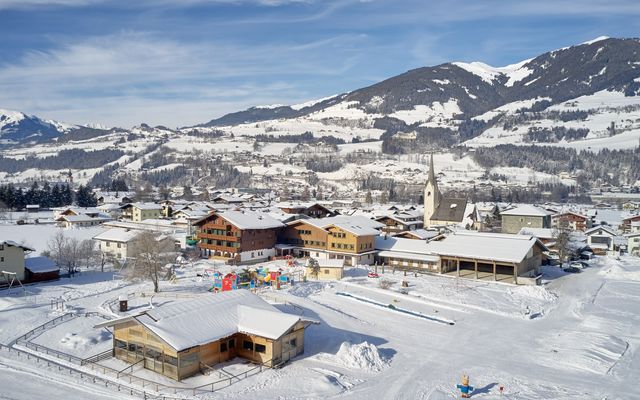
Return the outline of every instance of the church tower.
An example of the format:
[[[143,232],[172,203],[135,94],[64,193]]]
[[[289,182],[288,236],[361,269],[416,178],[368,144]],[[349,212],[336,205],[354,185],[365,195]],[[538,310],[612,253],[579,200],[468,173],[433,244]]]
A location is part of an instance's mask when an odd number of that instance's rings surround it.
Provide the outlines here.
[[[435,176],[433,157],[433,153],[430,156],[430,167],[428,177],[425,188],[424,193],[424,227],[425,229],[429,227],[431,218],[439,204],[441,200],[441,194],[439,190]]]

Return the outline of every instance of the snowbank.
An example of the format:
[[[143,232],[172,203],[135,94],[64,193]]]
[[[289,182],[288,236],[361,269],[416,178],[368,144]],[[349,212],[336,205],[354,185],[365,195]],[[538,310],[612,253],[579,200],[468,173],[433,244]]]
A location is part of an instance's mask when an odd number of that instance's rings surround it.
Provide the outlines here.
[[[385,368],[389,364],[388,360],[381,356],[379,351],[376,346],[365,341],[365,342],[358,344],[353,344],[346,342],[342,343],[336,355],[337,362],[347,368],[354,369],[370,372],[378,372]]]

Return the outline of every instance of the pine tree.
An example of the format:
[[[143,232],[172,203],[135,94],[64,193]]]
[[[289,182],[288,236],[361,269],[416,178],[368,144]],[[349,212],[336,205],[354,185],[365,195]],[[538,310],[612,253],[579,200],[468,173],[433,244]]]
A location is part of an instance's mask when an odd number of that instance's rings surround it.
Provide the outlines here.
[[[373,202],[371,191],[367,191],[365,198],[365,203],[370,204],[374,203]]]

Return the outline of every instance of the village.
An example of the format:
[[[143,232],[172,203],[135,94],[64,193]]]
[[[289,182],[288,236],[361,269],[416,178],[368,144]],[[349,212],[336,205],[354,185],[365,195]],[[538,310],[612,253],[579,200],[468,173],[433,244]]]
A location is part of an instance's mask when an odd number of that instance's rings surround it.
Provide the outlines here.
[[[129,192],[96,192],[98,206],[89,208],[73,206],[44,210],[34,204],[4,220],[0,228],[0,267],[3,279],[0,294],[0,362],[21,365],[2,380],[6,388],[13,374],[33,374],[35,387],[46,384],[48,374],[66,374],[86,392],[77,396],[168,398],[217,397],[236,398],[353,396],[377,392],[375,374],[389,374],[399,381],[393,392],[400,397],[437,399],[456,397],[461,374],[476,387],[472,397],[547,398],[575,398],[571,382],[546,383],[554,368],[571,369],[565,375],[570,382],[596,377],[587,398],[601,398],[618,393],[616,384],[637,365],[637,316],[633,312],[639,279],[640,223],[638,204],[570,206],[491,203],[472,203],[466,199],[445,197],[440,191],[432,156],[424,191],[424,204],[358,204],[352,201],[306,201],[227,190],[210,193],[210,201],[165,200],[137,202]],[[505,369],[483,357],[501,347],[515,349],[511,358],[503,353]],[[545,378],[526,381],[531,362],[550,370]],[[416,379],[424,367],[434,373],[420,385],[403,387],[401,383]],[[421,358],[412,360],[411,344],[420,338],[428,350],[416,350]],[[578,313],[581,328],[563,326]],[[523,353],[536,355],[525,363],[514,361]],[[486,321],[509,328],[494,333]],[[608,317],[616,332],[606,329]],[[623,326],[617,318],[630,318]],[[411,364],[410,376],[402,373]]]

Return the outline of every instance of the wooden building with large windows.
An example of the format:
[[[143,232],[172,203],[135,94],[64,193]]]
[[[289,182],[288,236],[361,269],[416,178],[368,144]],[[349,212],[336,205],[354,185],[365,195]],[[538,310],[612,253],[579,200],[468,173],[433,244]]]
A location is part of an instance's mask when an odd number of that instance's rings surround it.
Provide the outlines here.
[[[215,364],[238,357],[270,367],[281,365],[304,351],[304,334],[306,326],[318,322],[282,312],[256,295],[246,290],[238,290],[207,295],[159,307],[137,314],[99,324],[95,328],[113,327],[113,356],[130,364],[141,363],[145,368],[177,380],[181,380],[208,369]]]

